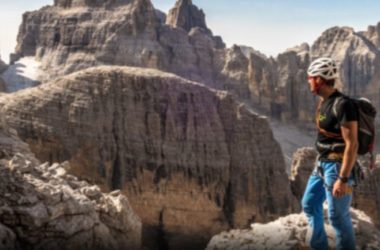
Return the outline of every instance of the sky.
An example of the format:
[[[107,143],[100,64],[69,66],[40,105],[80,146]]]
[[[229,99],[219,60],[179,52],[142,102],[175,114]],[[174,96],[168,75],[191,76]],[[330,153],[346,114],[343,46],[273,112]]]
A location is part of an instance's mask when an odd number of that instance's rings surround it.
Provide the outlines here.
[[[347,26],[352,27],[357,31],[365,31],[369,25],[376,25],[380,20],[380,1],[375,0],[257,0],[193,0],[193,3],[205,12],[207,25],[213,31],[214,35],[221,35],[228,47],[234,44],[251,46],[267,55],[275,56],[290,48],[305,42],[312,44],[325,30],[334,26]],[[2,60],[7,61],[10,53],[14,51],[19,26],[21,22],[22,14],[26,11],[36,10],[45,5],[52,5],[54,0],[0,0],[0,53]],[[156,8],[166,12],[174,6],[175,0],[151,0]]]

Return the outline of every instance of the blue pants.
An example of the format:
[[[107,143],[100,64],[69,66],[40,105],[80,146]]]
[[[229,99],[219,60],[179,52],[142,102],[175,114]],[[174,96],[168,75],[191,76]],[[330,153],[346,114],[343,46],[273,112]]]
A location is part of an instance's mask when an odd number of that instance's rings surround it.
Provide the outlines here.
[[[333,197],[332,192],[333,186],[338,177],[341,163],[337,162],[318,162],[318,166],[323,173],[323,179],[320,172],[321,171],[314,170],[308,181],[302,201],[302,206],[305,213],[308,218],[309,224],[313,228],[310,244],[311,249],[320,250],[328,250],[328,245],[327,236],[324,227],[323,203],[327,198],[328,206],[328,214],[329,220],[336,233],[336,249],[341,250],[355,250],[355,237],[351,217],[349,210],[352,198],[352,193],[346,195],[340,198]],[[350,178],[349,184],[352,185],[354,179]]]

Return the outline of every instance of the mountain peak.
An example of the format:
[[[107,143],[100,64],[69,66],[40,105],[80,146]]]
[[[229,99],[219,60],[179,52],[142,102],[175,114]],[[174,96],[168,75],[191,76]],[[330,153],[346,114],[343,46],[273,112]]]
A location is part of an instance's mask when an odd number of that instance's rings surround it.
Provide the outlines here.
[[[194,27],[199,27],[208,30],[205,19],[205,15],[203,11],[193,4],[191,0],[178,0],[173,8],[169,11],[168,16],[166,22],[170,26],[182,28],[188,32]]]

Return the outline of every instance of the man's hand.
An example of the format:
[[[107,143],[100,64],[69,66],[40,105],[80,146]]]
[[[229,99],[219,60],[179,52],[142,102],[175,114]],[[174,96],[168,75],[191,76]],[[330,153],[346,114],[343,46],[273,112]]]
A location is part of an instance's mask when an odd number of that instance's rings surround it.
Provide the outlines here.
[[[351,188],[350,187],[347,183],[344,183],[339,179],[338,178],[334,184],[333,189],[333,196],[339,198],[343,197],[346,194],[351,192]]]

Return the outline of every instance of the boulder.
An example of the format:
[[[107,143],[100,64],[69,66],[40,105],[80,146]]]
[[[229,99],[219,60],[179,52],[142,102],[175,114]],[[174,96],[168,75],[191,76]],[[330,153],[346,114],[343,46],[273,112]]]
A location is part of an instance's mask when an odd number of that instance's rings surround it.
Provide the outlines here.
[[[62,164],[56,163],[52,165],[48,163],[40,164],[31,152],[28,146],[19,139],[14,131],[8,131],[2,127],[0,133],[0,186],[0,249],[116,249],[140,249],[142,229],[140,220],[133,211],[126,197],[121,194],[107,194],[99,192],[99,188],[66,173],[70,166],[67,162]]]
[[[315,166],[318,154],[314,148],[309,147],[307,148],[302,148],[297,150],[293,155],[290,178],[291,182],[291,188],[293,193],[299,201],[301,200],[307,184],[308,179],[312,172]]]

